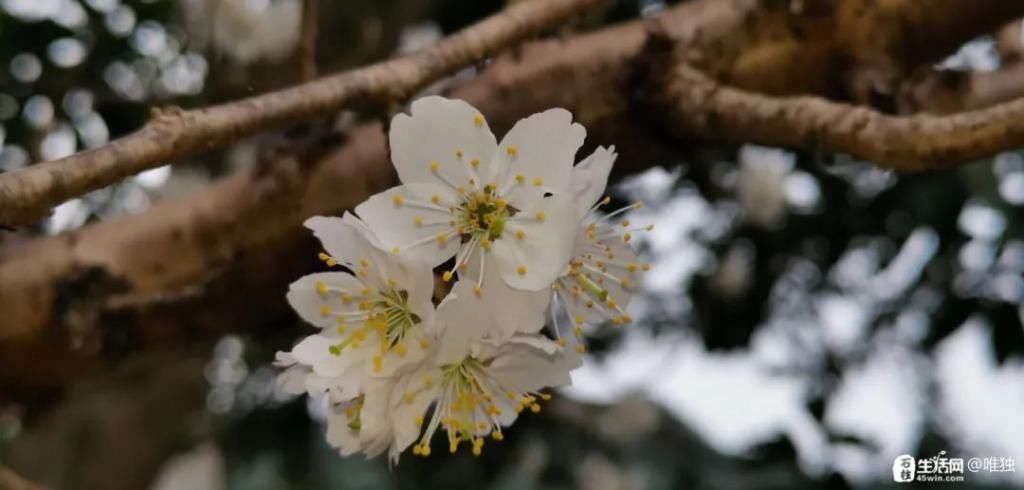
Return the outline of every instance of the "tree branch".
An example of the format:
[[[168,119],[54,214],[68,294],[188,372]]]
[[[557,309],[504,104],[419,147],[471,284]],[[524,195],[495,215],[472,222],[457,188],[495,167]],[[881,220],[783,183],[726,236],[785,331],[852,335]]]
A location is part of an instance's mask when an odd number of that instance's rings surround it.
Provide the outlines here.
[[[19,225],[31,223],[46,215],[52,207],[66,200],[106,186],[126,177],[171,161],[222,146],[241,137],[334,112],[351,104],[399,100],[457,70],[480,60],[545,28],[553,27],[568,17],[596,4],[602,0],[540,0],[517,3],[500,13],[419,53],[329,77],[287,89],[209,108],[187,111],[172,109],[154,112],[152,120],[139,131],[100,147],[57,160],[0,175],[0,225]]]
[[[749,142],[777,146],[815,149],[827,153],[846,153],[886,168],[902,171],[920,171],[947,168],[1024,145],[1024,98],[986,109],[947,116],[924,115],[890,116],[869,108],[834,102],[816,97],[771,97],[724,86],[686,64],[677,67],[657,100],[663,104],[676,132],[684,136],[724,137],[733,142]]]
[[[314,79],[317,73],[317,50],[318,28],[318,0],[304,0],[303,4],[302,19],[302,33],[300,51],[302,67],[303,81],[307,82]]]

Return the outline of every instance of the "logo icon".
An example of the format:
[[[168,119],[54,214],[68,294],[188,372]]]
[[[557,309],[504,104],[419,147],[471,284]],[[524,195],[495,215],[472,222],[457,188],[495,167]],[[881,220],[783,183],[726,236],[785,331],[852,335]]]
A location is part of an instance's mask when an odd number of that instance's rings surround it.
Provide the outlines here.
[[[904,454],[897,457],[894,461],[892,469],[893,475],[894,482],[909,482],[914,481],[916,466],[914,457],[908,454]]]

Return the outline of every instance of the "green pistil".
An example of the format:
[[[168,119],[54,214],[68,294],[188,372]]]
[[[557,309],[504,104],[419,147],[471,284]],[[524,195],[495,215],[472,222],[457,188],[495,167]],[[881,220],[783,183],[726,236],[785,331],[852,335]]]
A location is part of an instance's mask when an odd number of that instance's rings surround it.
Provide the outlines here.
[[[581,273],[577,273],[575,277],[577,281],[583,288],[586,291],[597,297],[602,302],[606,302],[608,297],[608,291],[595,283],[592,280]]]

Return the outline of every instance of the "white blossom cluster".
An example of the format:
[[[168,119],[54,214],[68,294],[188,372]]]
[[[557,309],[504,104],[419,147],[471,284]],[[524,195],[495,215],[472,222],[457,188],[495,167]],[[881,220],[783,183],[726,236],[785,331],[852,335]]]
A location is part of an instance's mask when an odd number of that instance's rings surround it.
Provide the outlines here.
[[[341,217],[314,217],[305,222],[326,249],[319,258],[337,271],[308,274],[292,284],[286,298],[301,317],[321,330],[298,343],[291,352],[279,352],[277,364],[286,368],[279,380],[288,392],[329,397],[327,440],[345,456],[363,451],[369,458],[387,451],[393,463],[409,445],[415,455],[430,456],[432,436],[441,428],[453,453],[464,443],[479,455],[486,438],[502,440],[505,429],[524,411],[538,412],[550,395],[540,390],[570,384],[570,371],[581,365],[583,325],[608,320],[618,325],[632,321],[624,308],[646,265],[639,264],[629,245],[633,228],[619,216],[639,203],[605,215],[594,212],[609,199],[602,197],[615,156],[614,149],[600,148],[574,167],[575,153],[582,146],[586,132],[565,109],[551,109],[520,120],[498,144],[480,112],[464,101],[428,96],[412,103],[410,115],[400,114],[392,120],[389,137],[392,157],[402,184],[374,196]],[[558,324],[564,311],[575,335],[563,337]],[[552,330],[543,332],[549,314]],[[443,271],[435,282],[434,267]],[[435,307],[435,296],[445,295]]]

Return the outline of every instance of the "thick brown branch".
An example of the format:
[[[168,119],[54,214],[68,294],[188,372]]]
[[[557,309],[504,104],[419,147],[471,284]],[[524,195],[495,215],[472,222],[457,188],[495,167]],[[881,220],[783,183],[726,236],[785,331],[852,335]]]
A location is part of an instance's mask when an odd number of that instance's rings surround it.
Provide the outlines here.
[[[681,65],[676,68],[658,99],[665,107],[676,131],[685,136],[701,136],[787,147],[814,149],[827,153],[846,153],[857,158],[870,161],[882,167],[902,171],[923,171],[950,167],[1024,145],[1024,98],[987,109],[946,116],[925,115],[889,116],[869,108],[833,102],[817,97],[774,97],[756,94],[720,84],[692,67]]]
[[[244,136],[333,112],[352,104],[401,99],[463,67],[483,59],[498,50],[539,31],[556,25],[568,17],[596,4],[602,0],[540,0],[517,3],[506,10],[419,53],[279,91],[209,108],[187,111],[175,109],[156,112],[151,122],[137,132],[103,146],[61,159],[36,165],[0,176],[0,225],[14,225],[30,223],[46,215],[52,207],[66,200],[109,185],[123,178],[170,161],[221,146]]]

